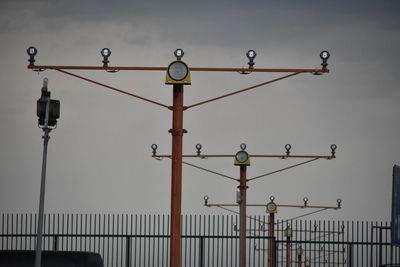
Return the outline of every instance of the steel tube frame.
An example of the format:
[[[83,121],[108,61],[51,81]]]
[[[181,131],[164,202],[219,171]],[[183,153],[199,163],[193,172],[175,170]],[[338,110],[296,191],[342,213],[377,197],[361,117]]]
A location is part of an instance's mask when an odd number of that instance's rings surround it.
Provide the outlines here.
[[[333,159],[337,157],[334,155],[286,155],[282,154],[260,155],[259,154],[253,155],[251,153],[250,157],[253,158],[278,158],[282,159],[293,158],[303,158],[308,159],[306,158],[315,159]],[[231,154],[204,154],[199,155],[192,154],[188,155],[182,155],[183,158],[233,158],[237,155]],[[172,156],[170,155],[163,154],[161,155],[157,155],[157,154],[152,156],[152,157],[157,158],[169,158]]]
[[[37,65],[31,64],[27,66],[28,69],[37,70],[44,70],[48,69],[59,70],[63,69],[74,70],[102,70],[117,71],[121,70],[144,71],[166,71],[168,67],[138,67],[116,66],[110,66],[106,67],[100,66],[66,66],[58,65],[60,66],[52,65]],[[299,69],[279,68],[275,69],[271,68],[251,68],[253,69],[245,68],[220,68],[198,67],[191,67],[189,71],[212,72],[259,72],[264,73],[268,72],[281,73],[287,73],[291,72],[302,73],[327,73],[330,71],[326,68],[318,69]]]
[[[337,209],[341,209],[341,207],[333,206],[317,206],[309,205],[305,206],[299,205],[290,205],[280,204],[276,204],[277,207],[294,208],[309,209],[307,208],[316,209],[332,209],[336,210]],[[230,207],[238,206],[238,204],[214,203],[210,204],[206,204],[205,206],[209,207],[218,206],[228,206],[226,207],[232,206]],[[266,204],[247,204],[248,207],[266,207]]]

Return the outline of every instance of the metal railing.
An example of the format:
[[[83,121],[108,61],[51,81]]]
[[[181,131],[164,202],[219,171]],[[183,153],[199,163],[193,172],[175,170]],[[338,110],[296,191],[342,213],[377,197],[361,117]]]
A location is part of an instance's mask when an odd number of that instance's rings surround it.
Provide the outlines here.
[[[275,225],[275,238],[268,237],[268,216],[256,216],[248,218],[247,247],[247,266],[268,266],[269,239],[273,239],[274,266],[313,266],[380,266],[386,264],[400,264],[400,249],[390,244],[390,228],[388,223],[341,221],[313,221],[309,220],[277,221]],[[100,253],[104,260],[105,266],[169,266],[169,216],[165,215],[92,214],[45,214],[43,250],[82,251],[90,251]],[[237,227],[240,218],[234,215],[183,215],[182,220],[182,247],[181,258],[182,266],[239,266],[239,233]],[[0,220],[0,250],[31,250],[35,248],[37,218],[35,214],[2,214]],[[283,234],[289,222],[292,229],[292,234],[289,238]]]

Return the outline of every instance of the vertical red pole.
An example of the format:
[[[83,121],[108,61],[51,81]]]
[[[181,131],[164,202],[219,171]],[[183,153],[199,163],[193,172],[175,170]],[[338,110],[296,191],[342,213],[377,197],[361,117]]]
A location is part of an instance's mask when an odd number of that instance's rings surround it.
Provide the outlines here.
[[[289,267],[291,266],[291,247],[290,238],[288,235],[287,240],[286,255],[286,266]]]
[[[184,132],[183,125],[183,84],[173,84],[173,101],[172,112],[173,110],[172,129],[170,130],[172,137],[172,150],[171,183],[171,226],[170,231],[171,235],[170,240],[170,267],[180,267],[181,251],[181,209],[182,187],[182,158],[183,136]]]
[[[273,240],[274,234],[274,226],[275,222],[274,217],[274,213],[270,213],[269,216],[269,225],[268,234],[270,238],[269,240],[268,253],[268,267],[273,267],[274,248],[274,238]]]
[[[240,266],[245,267],[246,265],[246,232],[247,227],[246,222],[247,215],[246,211],[247,203],[247,179],[246,175],[247,171],[247,166],[245,165],[241,165],[240,168],[240,184],[238,187],[241,193],[242,200],[241,205],[242,205],[241,222],[241,239],[240,237],[241,242],[240,246],[241,246],[242,257],[241,258],[242,261]]]

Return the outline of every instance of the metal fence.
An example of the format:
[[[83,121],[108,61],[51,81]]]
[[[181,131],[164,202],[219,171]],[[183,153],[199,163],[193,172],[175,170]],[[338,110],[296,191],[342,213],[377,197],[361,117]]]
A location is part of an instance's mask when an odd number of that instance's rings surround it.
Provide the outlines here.
[[[247,247],[247,266],[268,266],[268,250],[273,248],[273,263],[277,266],[344,266],[381,266],[392,264],[400,264],[400,248],[390,245],[390,228],[388,223],[376,222],[330,221],[313,221],[309,220],[277,221],[275,225],[275,238],[268,237],[268,216],[256,216],[248,218]],[[45,214],[43,250],[79,251],[92,251],[102,255],[105,265],[109,267],[120,266],[169,266],[169,216],[165,215],[92,214]],[[235,215],[183,215],[182,220],[182,249],[181,258],[182,266],[214,266],[218,267],[229,266],[239,266],[239,233],[237,227],[240,219]],[[0,250],[31,250],[35,249],[37,218],[35,214],[2,214],[0,224],[1,231]],[[293,234],[289,237],[284,235],[289,223]],[[273,246],[269,248],[271,238]]]

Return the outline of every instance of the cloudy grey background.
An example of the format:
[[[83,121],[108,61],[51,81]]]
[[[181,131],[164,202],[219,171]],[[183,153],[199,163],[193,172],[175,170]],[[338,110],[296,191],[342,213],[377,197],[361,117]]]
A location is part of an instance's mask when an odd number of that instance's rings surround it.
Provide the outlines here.
[[[111,49],[110,65],[129,66],[166,66],[174,59],[172,53],[178,46],[185,50],[184,60],[192,67],[246,67],[245,53],[249,48],[257,50],[256,67],[316,68],[320,66],[319,52],[325,49],[330,51],[329,74],[318,76],[304,74],[236,96],[185,111],[184,125],[188,132],[184,137],[184,153],[194,153],[196,143],[202,143],[204,153],[235,153],[242,142],[246,143],[250,154],[276,154],[284,152],[284,144],[291,143],[293,154],[329,154],[331,143],[337,144],[337,160],[322,160],[249,183],[249,202],[262,203],[272,194],[280,204],[300,204],[303,197],[308,196],[312,205],[331,205],[340,197],[344,207],[341,211],[327,212],[316,218],[341,219],[390,220],[392,166],[400,159],[399,84],[400,2],[395,0],[375,1],[26,1],[4,1],[0,2],[0,149],[0,212],[36,212],[38,207],[42,149],[41,132],[37,127],[35,111],[43,78],[48,77],[52,97],[61,101],[61,116],[58,129],[51,133],[49,148],[46,212],[120,213],[170,213],[170,160],[157,161],[151,158],[150,144],[158,143],[160,153],[170,153],[171,138],[167,131],[171,128],[171,113],[167,110],[139,100],[115,93],[104,88],[49,70],[39,74],[26,69],[27,61],[26,49],[32,45],[38,48],[37,64],[62,65],[101,65],[100,51],[104,46]],[[212,202],[234,202],[237,183],[184,166],[183,173],[183,214],[217,214],[225,211],[203,207],[203,195],[209,195]],[[275,78],[276,74],[196,73],[192,74],[192,86],[185,86],[185,105],[190,104]],[[114,74],[97,71],[76,71],[84,76],[171,105],[171,86],[164,85],[165,72],[121,72]],[[272,159],[253,159],[248,172],[249,177],[272,171],[300,161]],[[192,163],[237,177],[239,172],[230,159],[192,160]],[[278,218],[290,218],[305,211],[280,209]],[[250,209],[250,214],[263,214],[263,209]]]

